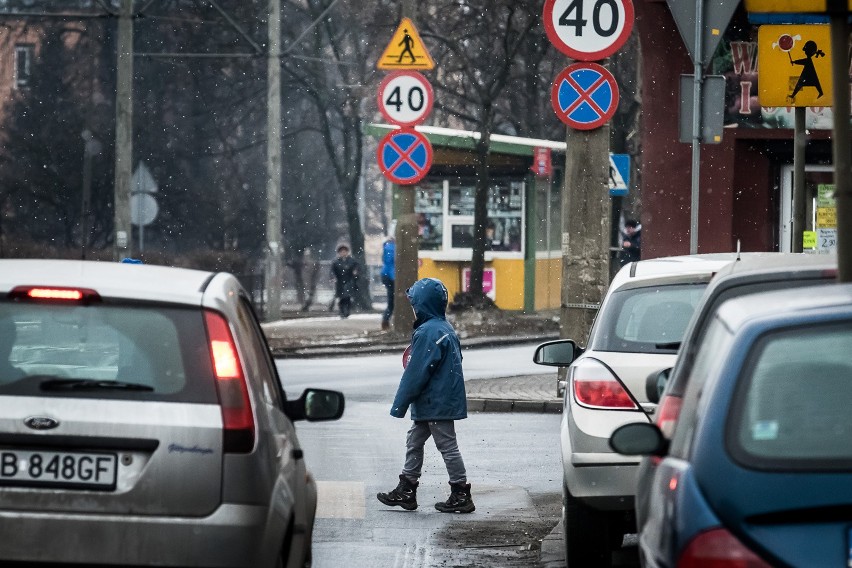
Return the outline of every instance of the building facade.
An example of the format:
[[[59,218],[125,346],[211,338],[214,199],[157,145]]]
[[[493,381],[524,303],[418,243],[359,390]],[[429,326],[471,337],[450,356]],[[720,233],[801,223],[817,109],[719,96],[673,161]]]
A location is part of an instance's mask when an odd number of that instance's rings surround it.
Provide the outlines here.
[[[698,241],[698,252],[747,251],[792,251],[792,215],[793,107],[763,108],[759,103],[757,26],[739,5],[706,73],[725,76],[725,126],[720,144],[701,144]],[[642,160],[641,179],[643,242],[643,259],[688,253],[690,241],[691,144],[679,142],[678,110],[680,74],[693,74],[693,66],[665,0],[635,0],[636,20],[634,32],[639,34],[642,58]],[[819,195],[829,195],[832,187],[831,108],[810,106],[807,110],[806,189],[807,194],[806,229],[816,231],[818,224]]]

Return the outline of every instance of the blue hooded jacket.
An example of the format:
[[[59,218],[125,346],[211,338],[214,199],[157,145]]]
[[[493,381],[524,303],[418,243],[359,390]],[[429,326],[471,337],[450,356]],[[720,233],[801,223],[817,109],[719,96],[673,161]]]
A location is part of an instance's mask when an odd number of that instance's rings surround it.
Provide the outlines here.
[[[402,376],[390,413],[394,417],[403,418],[410,406],[412,420],[421,421],[462,419],[468,417],[462,365],[462,358],[460,342],[452,326],[445,318],[448,294],[443,284],[438,279],[424,278],[416,282],[406,291],[416,316],[412,338],[410,360]]]
[[[381,275],[389,278],[394,281],[395,277],[395,242],[392,240],[387,240],[383,246],[383,254],[382,259],[383,263]]]

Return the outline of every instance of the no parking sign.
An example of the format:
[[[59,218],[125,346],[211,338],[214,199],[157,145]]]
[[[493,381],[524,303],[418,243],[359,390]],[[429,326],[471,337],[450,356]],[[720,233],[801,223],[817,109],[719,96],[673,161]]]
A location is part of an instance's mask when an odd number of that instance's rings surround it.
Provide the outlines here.
[[[555,80],[551,92],[552,107],[561,121],[578,130],[590,130],[603,126],[613,115],[618,107],[619,94],[617,84],[613,76],[606,68],[594,63],[576,63],[569,66],[560,73]]]
[[[426,176],[432,163],[433,151],[429,140],[421,133],[409,128],[403,128],[399,130],[394,130],[385,135],[379,143],[377,152],[380,169],[387,179],[394,183],[402,185],[411,185],[417,183]]]

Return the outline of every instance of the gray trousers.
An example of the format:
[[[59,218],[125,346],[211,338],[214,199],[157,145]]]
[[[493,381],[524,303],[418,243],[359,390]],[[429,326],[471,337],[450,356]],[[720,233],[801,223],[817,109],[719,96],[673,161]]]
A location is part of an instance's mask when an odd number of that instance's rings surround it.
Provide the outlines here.
[[[407,434],[407,446],[405,463],[402,472],[407,478],[418,479],[421,475],[424,456],[424,446],[429,437],[433,437],[437,448],[442,455],[449,477],[450,483],[466,483],[466,472],[464,464],[457,442],[453,420],[443,420],[439,421],[414,421]]]

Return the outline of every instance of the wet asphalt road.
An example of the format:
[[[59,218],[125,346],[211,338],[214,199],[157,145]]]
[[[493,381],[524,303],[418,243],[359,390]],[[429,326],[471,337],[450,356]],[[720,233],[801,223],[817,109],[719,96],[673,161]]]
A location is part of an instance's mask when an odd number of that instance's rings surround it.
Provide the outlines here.
[[[319,503],[314,535],[314,564],[315,568],[498,567],[538,566],[556,568],[565,563],[551,554],[556,540],[552,540],[546,564],[541,561],[541,542],[557,527],[561,511],[561,470],[559,448],[559,415],[516,413],[497,414],[475,413],[457,424],[457,432],[477,508],[472,515],[447,515],[435,511],[434,502],[445,499],[448,491],[443,463],[433,444],[427,443],[424,469],[418,494],[419,510],[412,512],[387,508],[375,499],[375,493],[395,487],[404,454],[404,438],[411,421],[391,418],[388,412],[401,370],[400,357],[387,355],[336,359],[290,359],[277,361],[288,396],[296,396],[307,386],[341,389],[347,396],[347,411],[340,421],[329,423],[299,423],[298,430],[307,466],[318,481]],[[525,374],[513,365],[535,374],[541,369],[529,363],[530,346],[481,350],[465,355],[466,372],[481,378],[503,374]],[[633,566],[630,558],[619,566]]]

